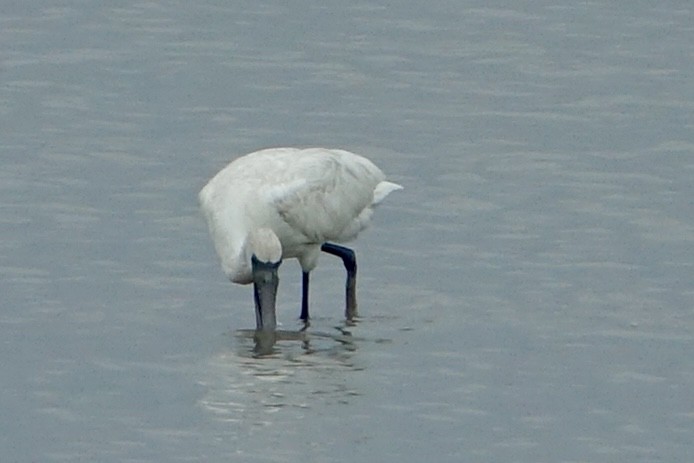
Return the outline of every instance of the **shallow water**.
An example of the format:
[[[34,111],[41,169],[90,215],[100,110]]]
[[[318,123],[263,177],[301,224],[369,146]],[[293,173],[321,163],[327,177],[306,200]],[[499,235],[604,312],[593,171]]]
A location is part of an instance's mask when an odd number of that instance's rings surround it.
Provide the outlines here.
[[[0,437],[1,461],[427,461],[435,454],[437,461],[688,461],[694,429],[694,287],[694,181],[694,88],[691,84],[694,44],[690,7],[685,3],[594,2],[567,6],[557,2],[447,2],[382,6],[367,1],[322,6],[312,3],[125,2],[110,8],[68,0],[48,6],[30,0],[3,7],[0,25],[0,267],[2,363]],[[225,282],[195,203],[198,188],[230,159],[261,147],[279,145],[337,146],[367,155],[406,190],[394,193],[377,212],[375,223],[358,241],[360,321],[353,327],[341,320],[344,277],[340,262],[326,255],[312,277],[312,327],[299,334],[300,270],[295,262],[282,265],[278,314],[283,334],[268,355],[257,355],[251,290]]]

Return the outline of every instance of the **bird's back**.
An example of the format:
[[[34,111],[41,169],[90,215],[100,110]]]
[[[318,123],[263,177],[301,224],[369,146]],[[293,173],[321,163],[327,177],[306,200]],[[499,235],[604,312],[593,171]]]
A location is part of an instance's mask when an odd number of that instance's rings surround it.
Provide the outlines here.
[[[288,156],[290,164],[285,167],[283,180],[275,183],[266,193],[278,213],[285,222],[309,241],[316,243],[328,241],[346,241],[354,237],[361,227],[355,231],[355,220],[373,203],[376,186],[385,179],[384,175],[374,164],[362,157],[342,150],[309,149],[295,152],[293,156]]]

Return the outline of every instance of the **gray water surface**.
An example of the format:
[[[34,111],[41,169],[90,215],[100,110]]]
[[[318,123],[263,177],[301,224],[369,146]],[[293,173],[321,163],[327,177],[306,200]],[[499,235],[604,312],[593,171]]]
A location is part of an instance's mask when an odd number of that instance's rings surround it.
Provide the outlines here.
[[[355,461],[404,462],[688,462],[694,452],[694,117],[694,20],[689,2],[399,2],[121,2],[115,3],[18,1],[0,7],[0,362],[0,459],[4,462],[145,461],[322,462]],[[195,196],[206,180],[233,158],[264,146],[337,146],[367,155],[406,190],[393,193],[377,212],[373,226],[358,239],[360,322],[348,327],[342,318],[344,274],[340,262],[326,255],[312,277],[312,327],[299,336],[300,270],[294,261],[282,265],[278,316],[286,335],[269,355],[258,359],[249,330],[255,326],[251,290],[225,282],[197,206]]]

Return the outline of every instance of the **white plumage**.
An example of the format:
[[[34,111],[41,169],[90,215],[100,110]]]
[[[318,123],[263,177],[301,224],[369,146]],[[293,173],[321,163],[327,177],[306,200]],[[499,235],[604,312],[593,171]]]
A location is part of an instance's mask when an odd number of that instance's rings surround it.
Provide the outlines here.
[[[232,282],[243,284],[254,282],[252,256],[262,262],[279,263],[282,258],[297,258],[306,276],[315,267],[323,244],[327,242],[345,242],[353,239],[369,224],[374,207],[390,193],[403,187],[387,181],[382,171],[366,158],[343,150],[315,148],[305,149],[275,148],[258,151],[234,160],[211,179],[199,194],[199,200],[224,271]]]

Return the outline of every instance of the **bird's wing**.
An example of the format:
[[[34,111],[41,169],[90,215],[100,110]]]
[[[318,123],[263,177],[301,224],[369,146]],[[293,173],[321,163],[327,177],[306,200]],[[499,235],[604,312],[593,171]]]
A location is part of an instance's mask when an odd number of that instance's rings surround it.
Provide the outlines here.
[[[290,169],[301,174],[292,176],[292,172],[287,172],[286,180],[271,187],[267,192],[268,198],[273,204],[281,218],[291,227],[305,236],[311,242],[340,241],[352,237],[366,225],[370,216],[370,207],[374,201],[374,189],[385,177],[379,169],[366,160],[347,153],[349,157],[336,151],[332,151],[316,162],[316,157],[304,163],[299,157]]]

